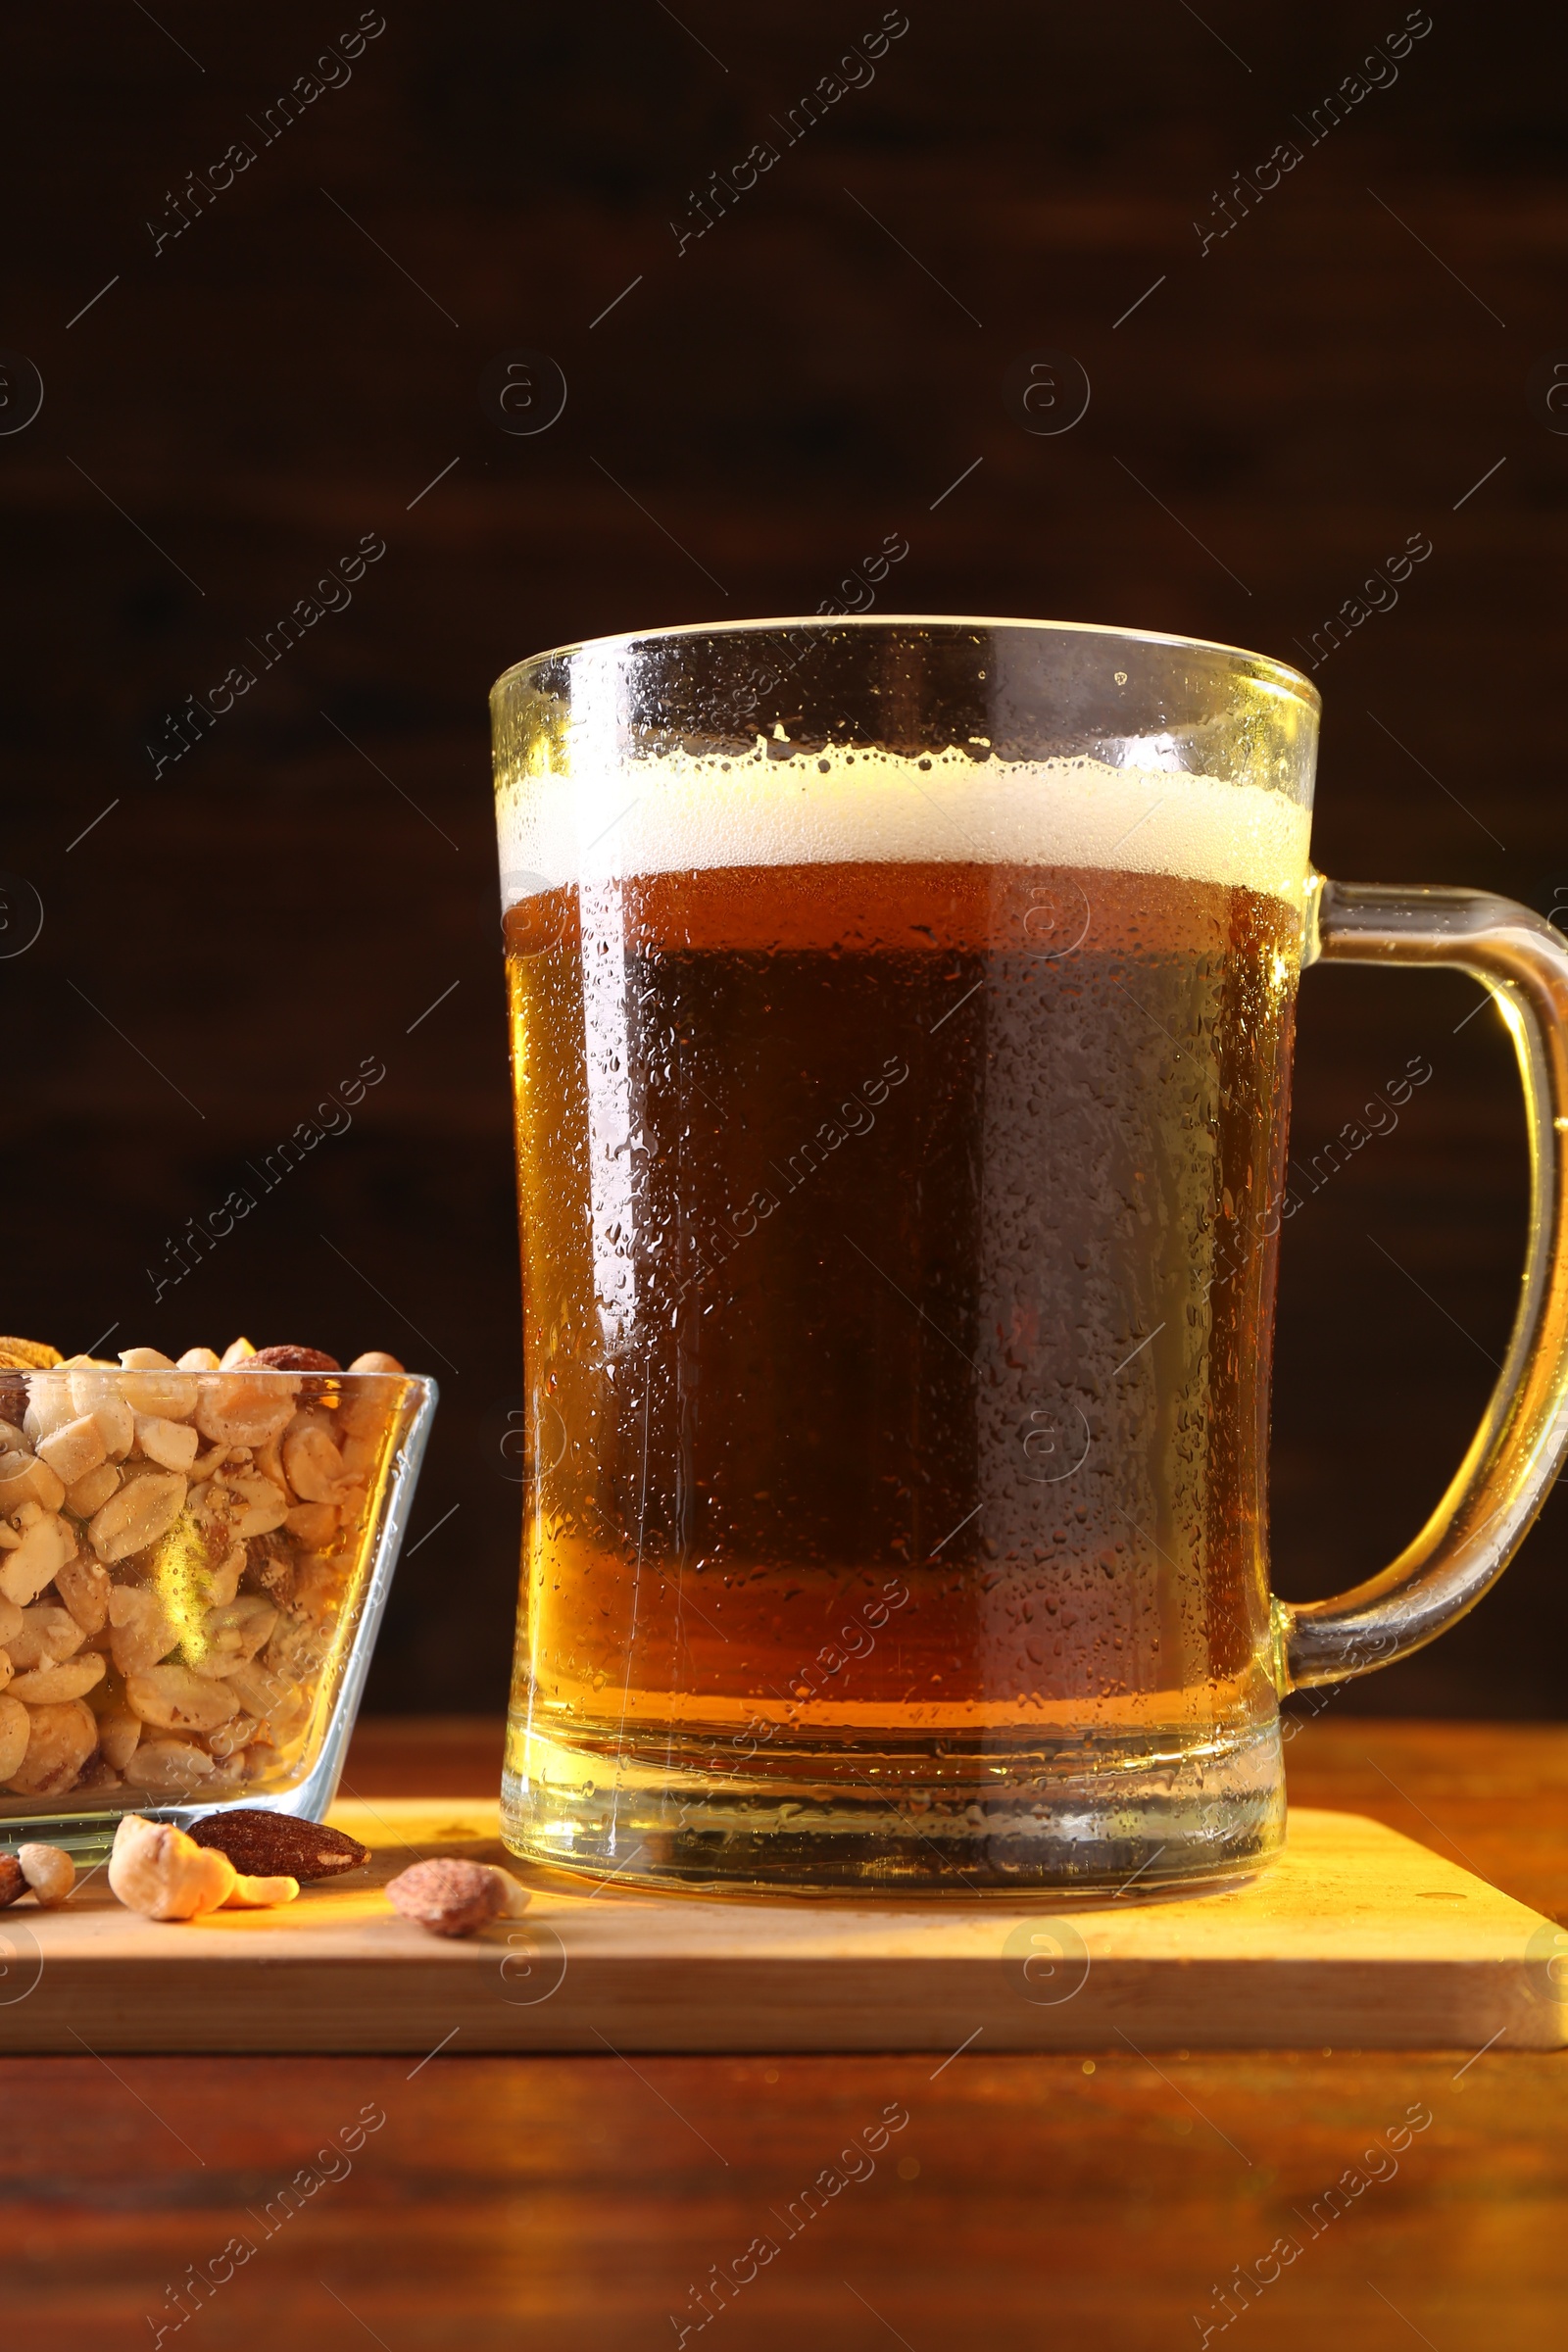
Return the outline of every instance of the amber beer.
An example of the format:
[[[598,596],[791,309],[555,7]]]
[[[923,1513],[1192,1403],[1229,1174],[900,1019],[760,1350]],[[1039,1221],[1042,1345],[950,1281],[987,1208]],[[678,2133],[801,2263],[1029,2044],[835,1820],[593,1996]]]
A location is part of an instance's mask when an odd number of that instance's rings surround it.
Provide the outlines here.
[[[1568,949],[1530,909],[1472,891],[1328,882],[1307,861],[1320,705],[1308,679],[1263,655],[1179,637],[1066,622],[869,614],[671,628],[562,647],[515,663],[491,693],[516,1095],[528,1399],[522,1591],[501,1818],[511,1851],[634,1882],[917,1895],[1198,1888],[1267,1864],[1286,1835],[1280,1699],[1415,1651],[1477,1601],[1517,1549],[1568,1454]],[[1534,1206],[1513,1339],[1478,1434],[1424,1528],[1381,1573],[1333,1596],[1295,1604],[1269,1591],[1266,1488],[1269,1370],[1295,991],[1305,962],[1457,966],[1499,996],[1524,1077]]]
[[[1301,906],[1284,884],[1205,876],[1200,808],[1184,841],[1180,779],[1168,779],[1136,865],[930,855],[779,861],[683,864],[582,882],[528,875],[507,915],[531,1423],[521,1622],[509,1774],[581,1811],[584,1791],[790,1782],[816,1807],[823,1788],[908,1786],[1106,1742],[1178,1762],[1270,1713],[1264,1490],[1269,1336]],[[1158,870],[1168,841],[1187,871]]]

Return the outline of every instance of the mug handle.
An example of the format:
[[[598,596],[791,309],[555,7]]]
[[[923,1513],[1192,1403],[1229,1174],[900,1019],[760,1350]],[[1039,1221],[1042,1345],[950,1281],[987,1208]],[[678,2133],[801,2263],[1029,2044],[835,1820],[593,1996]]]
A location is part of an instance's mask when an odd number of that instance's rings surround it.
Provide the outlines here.
[[[1306,1687],[1362,1674],[1421,1647],[1471,1608],[1511,1560],[1536,1518],[1568,1450],[1568,1202],[1564,1185],[1563,1141],[1568,1132],[1568,948],[1554,927],[1521,905],[1475,890],[1341,885],[1313,875],[1309,889],[1303,965],[1315,960],[1456,966],[1488,988],[1513,1039],[1525,1097],[1531,1171],[1529,1237],[1520,1301],[1504,1362],[1485,1415],[1453,1479],[1420,1533],[1382,1573],[1338,1597],[1296,1605],[1273,1601],[1280,1689]]]

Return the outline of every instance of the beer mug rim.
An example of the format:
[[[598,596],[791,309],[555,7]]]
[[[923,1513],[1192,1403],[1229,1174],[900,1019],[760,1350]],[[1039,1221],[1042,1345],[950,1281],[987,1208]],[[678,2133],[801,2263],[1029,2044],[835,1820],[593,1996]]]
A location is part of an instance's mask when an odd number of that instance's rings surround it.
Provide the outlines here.
[[[1091,622],[1003,616],[899,612],[895,613],[800,614],[681,624],[620,632],[567,642],[521,659],[498,675],[491,692],[495,696],[528,673],[582,655],[623,653],[680,638],[707,643],[715,638],[808,630],[819,634],[882,630],[1016,632],[1022,634],[1089,637],[1215,658],[1218,672],[1297,699],[1314,718],[1322,711],[1321,695],[1305,673],[1277,658],[1232,644],[1184,634]]]

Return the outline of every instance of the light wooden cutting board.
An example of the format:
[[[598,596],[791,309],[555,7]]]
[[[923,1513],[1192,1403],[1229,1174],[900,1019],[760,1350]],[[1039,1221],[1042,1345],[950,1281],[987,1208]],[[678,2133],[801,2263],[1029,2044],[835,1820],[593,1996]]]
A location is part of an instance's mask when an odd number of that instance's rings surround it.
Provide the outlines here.
[[[1114,1898],[1063,1907],[1042,1898],[913,1901],[652,1894],[512,1864],[533,1892],[527,1913],[461,1942],[439,1939],[393,1914],[379,1889],[409,1860],[437,1851],[505,1862],[493,1801],[393,1799],[340,1804],[331,1820],[374,1849],[371,1865],[345,1883],[308,1887],[292,1906],[164,1926],[128,1913],[110,1896],[101,1868],[62,1912],[40,1914],[28,1901],[0,1914],[0,2052],[430,2052],[977,2050],[1309,2046],[1539,2049],[1568,2044],[1568,1933],[1426,1848],[1362,1816],[1297,1809],[1284,1856],[1252,1882],[1197,1897]]]

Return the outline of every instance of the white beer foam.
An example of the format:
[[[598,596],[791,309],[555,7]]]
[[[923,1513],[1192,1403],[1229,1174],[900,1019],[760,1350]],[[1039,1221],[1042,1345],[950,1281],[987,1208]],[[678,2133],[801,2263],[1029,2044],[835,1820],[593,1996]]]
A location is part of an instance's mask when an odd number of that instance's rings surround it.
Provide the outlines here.
[[[682,870],[862,861],[1002,862],[1125,870],[1247,887],[1299,907],[1307,868],[1310,811],[1273,789],[1155,766],[1117,766],[1084,757],[1019,761],[973,758],[956,748],[925,760],[864,751],[770,758],[760,736],[754,753],[730,758],[677,756],[630,761],[584,760],[577,774],[514,774],[501,783],[498,806],[504,906],[562,884],[589,885]]]

